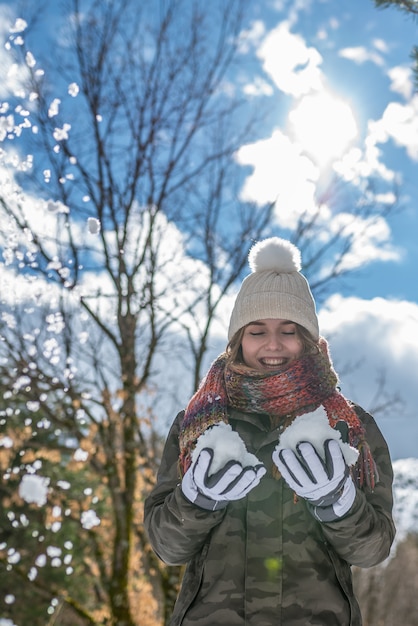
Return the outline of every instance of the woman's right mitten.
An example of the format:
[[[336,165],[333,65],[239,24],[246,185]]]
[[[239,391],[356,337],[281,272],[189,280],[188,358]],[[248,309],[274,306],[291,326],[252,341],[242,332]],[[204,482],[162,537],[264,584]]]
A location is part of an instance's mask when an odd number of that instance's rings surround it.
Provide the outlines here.
[[[184,496],[191,502],[204,509],[213,511],[225,508],[230,501],[241,499],[258,484],[266,472],[264,465],[260,463],[254,466],[243,467],[238,461],[230,460],[219,470],[211,475],[210,468],[214,454],[213,448],[203,448],[195,461],[193,461],[183,478],[181,486]]]

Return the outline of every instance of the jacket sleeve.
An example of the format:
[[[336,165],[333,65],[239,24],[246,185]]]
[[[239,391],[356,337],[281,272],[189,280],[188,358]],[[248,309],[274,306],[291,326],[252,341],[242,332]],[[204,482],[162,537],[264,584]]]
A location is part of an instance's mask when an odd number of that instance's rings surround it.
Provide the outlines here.
[[[323,534],[328,542],[342,559],[353,565],[366,568],[376,565],[388,557],[395,534],[395,528],[392,517],[393,497],[392,491],[393,475],[391,460],[386,442],[373,417],[357,406],[355,408],[366,429],[366,437],[378,469],[379,479],[373,491],[366,487],[363,489],[357,488],[356,498],[350,511],[345,517],[340,520],[322,525]]]
[[[155,487],[145,501],[144,510],[144,523],[152,548],[161,560],[170,565],[181,565],[186,563],[200,551],[212,529],[222,520],[225,513],[225,509],[218,511],[206,511],[191,503],[184,496],[181,489],[181,477],[178,469],[179,451],[178,435],[183,412],[180,412],[176,418],[169,432],[164,449]]]

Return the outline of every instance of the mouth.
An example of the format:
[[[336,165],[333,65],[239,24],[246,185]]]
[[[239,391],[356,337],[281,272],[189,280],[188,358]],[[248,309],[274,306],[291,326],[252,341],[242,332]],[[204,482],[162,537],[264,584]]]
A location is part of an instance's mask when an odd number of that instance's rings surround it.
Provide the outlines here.
[[[287,365],[289,360],[289,359],[284,357],[276,358],[268,357],[264,357],[259,360],[260,363],[262,367],[269,369],[273,369],[282,368],[282,367]]]

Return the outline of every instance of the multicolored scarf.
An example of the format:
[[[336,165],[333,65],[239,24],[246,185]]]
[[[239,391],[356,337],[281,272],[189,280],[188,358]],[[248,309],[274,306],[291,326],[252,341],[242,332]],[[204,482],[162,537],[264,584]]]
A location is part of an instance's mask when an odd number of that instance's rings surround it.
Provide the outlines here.
[[[320,337],[318,353],[303,355],[283,372],[273,373],[266,373],[250,370],[246,366],[239,364],[229,365],[226,353],[221,354],[213,363],[197,391],[188,403],[181,426],[179,438],[180,448],[180,467],[183,474],[191,464],[191,454],[198,438],[208,428],[220,422],[228,423],[228,406],[244,412],[266,414],[272,418],[275,425],[288,425],[297,416],[311,412],[323,405],[332,428],[341,420],[348,425],[349,444],[359,450],[359,458],[356,464],[356,477],[360,485],[367,484],[372,490],[378,478],[377,470],[369,447],[365,439],[365,431],[353,407],[337,389],[338,378],[330,359],[327,342]]]

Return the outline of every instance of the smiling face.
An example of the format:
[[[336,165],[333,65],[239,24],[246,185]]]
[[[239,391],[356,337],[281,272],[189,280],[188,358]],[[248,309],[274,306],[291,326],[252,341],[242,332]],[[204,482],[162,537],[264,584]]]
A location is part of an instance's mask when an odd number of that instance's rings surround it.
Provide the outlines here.
[[[299,335],[297,325],[289,320],[275,319],[264,319],[252,322],[245,327],[241,342],[242,354],[244,362],[248,367],[263,372],[268,372],[286,369],[293,362],[301,356],[304,350],[302,339]]]

